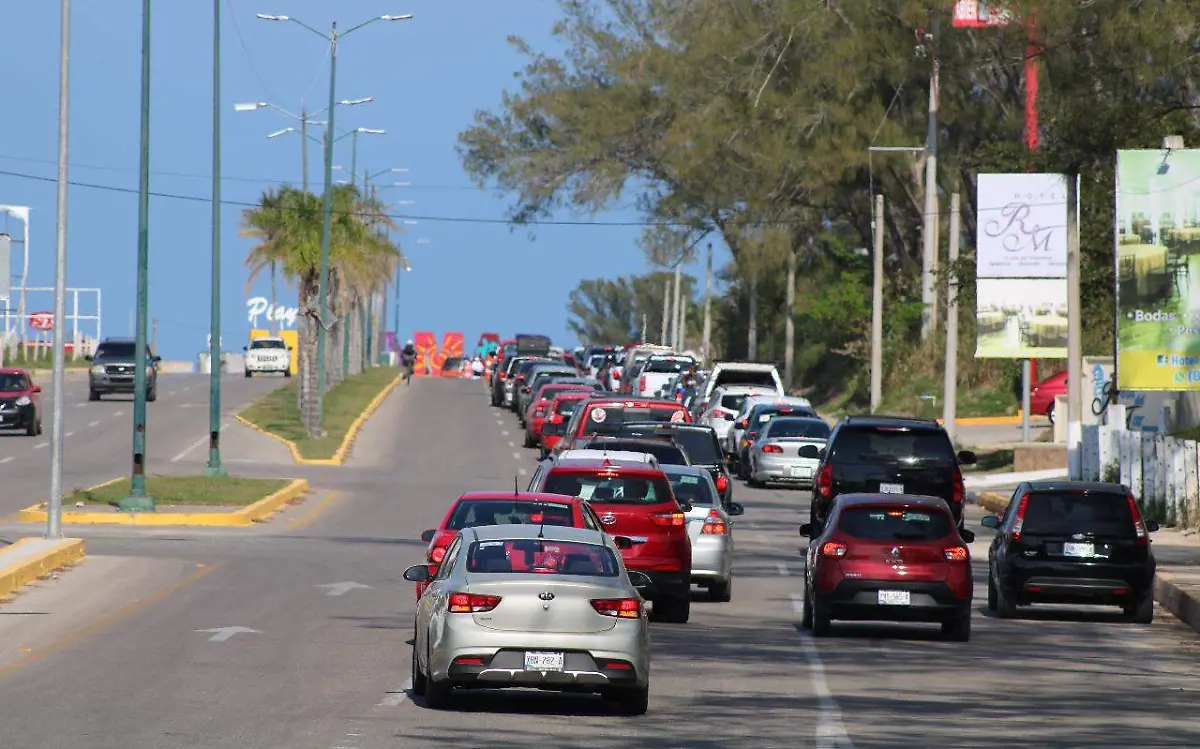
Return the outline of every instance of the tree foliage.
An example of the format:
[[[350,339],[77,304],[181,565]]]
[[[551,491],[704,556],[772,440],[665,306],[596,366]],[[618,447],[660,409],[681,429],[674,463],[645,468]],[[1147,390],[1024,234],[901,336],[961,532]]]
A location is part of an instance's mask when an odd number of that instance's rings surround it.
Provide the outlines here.
[[[598,344],[621,343],[632,341],[660,342],[664,314],[664,299],[673,304],[667,285],[673,286],[674,273],[652,273],[609,279],[601,278],[584,280],[570,294],[568,306],[568,325],[581,341]],[[681,301],[689,306],[685,322],[689,330],[695,329],[697,312],[694,302],[695,279],[688,275],[681,274]],[[689,339],[691,345],[698,345],[698,339],[693,335]],[[672,312],[668,311],[666,320],[670,321]]]

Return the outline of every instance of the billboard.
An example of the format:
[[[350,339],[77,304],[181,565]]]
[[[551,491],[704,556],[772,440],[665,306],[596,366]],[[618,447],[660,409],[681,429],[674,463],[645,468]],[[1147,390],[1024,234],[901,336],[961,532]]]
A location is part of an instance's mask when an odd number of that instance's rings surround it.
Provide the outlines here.
[[[1120,390],[1200,391],[1200,308],[1200,290],[1195,290],[1192,268],[1200,270],[1200,169],[1200,149],[1181,150],[1122,150],[1117,153],[1116,184],[1115,248],[1114,253],[1117,307],[1117,385]]]
[[[977,188],[976,275],[976,358],[1066,358],[1067,349],[1067,178],[1060,174],[979,174]]]

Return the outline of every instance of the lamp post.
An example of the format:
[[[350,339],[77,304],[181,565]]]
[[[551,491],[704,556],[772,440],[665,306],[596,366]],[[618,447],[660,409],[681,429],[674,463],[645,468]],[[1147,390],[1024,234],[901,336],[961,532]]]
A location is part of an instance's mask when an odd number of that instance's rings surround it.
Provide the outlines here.
[[[149,228],[149,188],[150,86],[151,0],[142,0],[142,26],[139,172],[137,274],[135,345],[135,354],[131,489],[130,495],[119,502],[120,509],[127,511],[155,511],[155,502],[146,492],[145,462],[146,442],[146,400],[147,368],[150,364],[147,353]]]
[[[326,345],[325,319],[327,315],[328,301],[327,297],[333,196],[332,171],[333,137],[329,137],[335,126],[336,72],[338,45],[341,38],[377,21],[389,21],[406,20],[413,18],[412,14],[376,16],[339,34],[337,23],[333,22],[328,35],[300,21],[285,15],[256,14],[259,19],[273,21],[291,21],[326,40],[330,46],[329,112],[324,154],[324,193],[318,292],[319,308],[317,323],[316,371],[317,377],[315,412],[312,422],[312,431],[318,434],[322,433],[324,391],[326,375],[325,349]]]
[[[221,226],[221,110],[220,105],[221,83],[220,28],[221,17],[220,10],[222,0],[213,0],[213,63],[212,114],[213,118],[212,149],[211,264],[210,337],[209,365],[210,369],[210,416],[209,457],[204,473],[208,477],[220,477],[228,475],[222,464],[220,449],[221,367]]]
[[[241,112],[256,111],[262,109],[269,109],[298,122],[300,126],[299,130],[291,127],[276,131],[266,136],[271,139],[287,133],[298,132],[301,136],[302,189],[308,193],[309,180],[308,157],[308,140],[322,143],[321,139],[311,136],[308,131],[309,125],[324,125],[328,123],[314,119],[328,112],[327,108],[310,114],[303,104],[299,115],[269,102],[244,102],[234,104],[235,111]],[[358,99],[337,101],[336,105],[340,107],[361,105],[373,102],[373,96]]]
[[[368,366],[374,366],[370,363],[378,358],[378,354],[373,350],[377,347],[373,345],[376,337],[373,330],[374,319],[372,313],[374,309],[375,292],[373,290],[369,297],[369,306],[364,311],[362,324],[364,339],[363,344]],[[370,192],[372,199],[377,200],[378,190],[390,187],[407,185],[409,183],[397,183],[379,188],[370,186],[371,181],[386,174],[407,173],[409,168],[389,168],[373,173],[363,173],[363,189],[364,193]],[[386,326],[386,281],[382,290],[383,309],[383,316],[380,322],[381,326]]]

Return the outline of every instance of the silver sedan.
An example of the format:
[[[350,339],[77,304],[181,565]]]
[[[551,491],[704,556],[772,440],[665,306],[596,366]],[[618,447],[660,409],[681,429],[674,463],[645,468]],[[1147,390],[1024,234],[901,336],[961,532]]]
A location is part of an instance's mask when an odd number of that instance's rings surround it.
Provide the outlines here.
[[[650,585],[648,577],[625,569],[618,549],[632,542],[588,529],[529,525],[464,528],[450,546],[437,573],[431,580],[426,565],[415,565],[404,572],[405,580],[430,583],[418,603],[413,642],[412,689],[433,709],[445,708],[454,688],[526,688],[596,692],[626,715],[643,715],[648,707],[650,658],[647,611],[637,588]]]
[[[744,514],[743,506],[734,502],[723,508],[720,495],[707,468],[694,466],[662,465],[662,469],[671,483],[676,500],[684,507],[692,550],[691,578],[693,583],[707,588],[710,598],[715,601],[731,602],[733,580],[732,561],[734,550],[733,530],[730,517]]]
[[[811,487],[820,459],[801,456],[801,449],[807,445],[815,446],[818,450],[825,448],[830,432],[830,426],[823,420],[816,417],[778,417],[766,423],[757,441],[750,447],[749,454],[748,482],[752,487],[774,483],[787,483]]]

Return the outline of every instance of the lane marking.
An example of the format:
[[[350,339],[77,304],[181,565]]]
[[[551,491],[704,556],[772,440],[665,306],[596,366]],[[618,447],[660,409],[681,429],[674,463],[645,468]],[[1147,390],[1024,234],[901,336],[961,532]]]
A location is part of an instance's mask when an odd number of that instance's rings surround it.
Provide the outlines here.
[[[301,528],[311,523],[325,511],[330,505],[341,497],[341,492],[337,491],[332,491],[319,501],[310,511],[288,524],[287,530],[295,530]]]
[[[35,449],[41,449],[47,447],[49,444],[49,442],[42,442],[34,446]]]
[[[119,417],[125,414],[124,413],[123,411],[117,411],[112,414],[112,417]]]
[[[14,456],[9,456],[2,459],[0,459],[0,464],[2,464],[10,462],[14,460]]]
[[[86,426],[89,428],[93,428],[97,426],[102,422],[99,421],[92,421]]]
[[[752,537],[755,543],[760,546],[765,546],[767,543],[765,535],[761,533],[755,532]]]
[[[515,443],[514,441],[510,441],[509,440],[508,445],[510,448],[515,447]]]
[[[820,749],[854,749],[843,722],[840,710],[829,689],[823,664],[809,634],[802,634],[801,641],[809,666],[811,683],[819,705],[818,724],[816,730],[816,746]],[[803,595],[793,593],[790,597],[793,611],[798,614],[803,614]]]
[[[413,687],[410,678],[400,690],[387,692],[377,705],[377,707],[396,707],[404,703],[408,697],[407,692]]]
[[[510,433],[509,431],[505,429],[506,430],[502,430],[502,436],[507,437],[511,434]]]
[[[789,575],[789,570],[786,564],[782,563],[777,563],[776,566],[777,571],[780,576],[785,576],[785,577]]]
[[[178,462],[188,455],[191,452],[197,449],[210,441],[208,436],[202,438],[173,457],[170,462],[174,463]]]
[[[523,468],[519,468],[518,472],[520,476],[524,476],[528,475],[527,469]]]
[[[66,439],[75,435],[75,434],[74,430],[70,432],[66,432],[64,436]]]
[[[521,459],[521,454],[518,452],[513,452],[513,455],[514,459],[519,460]]]

